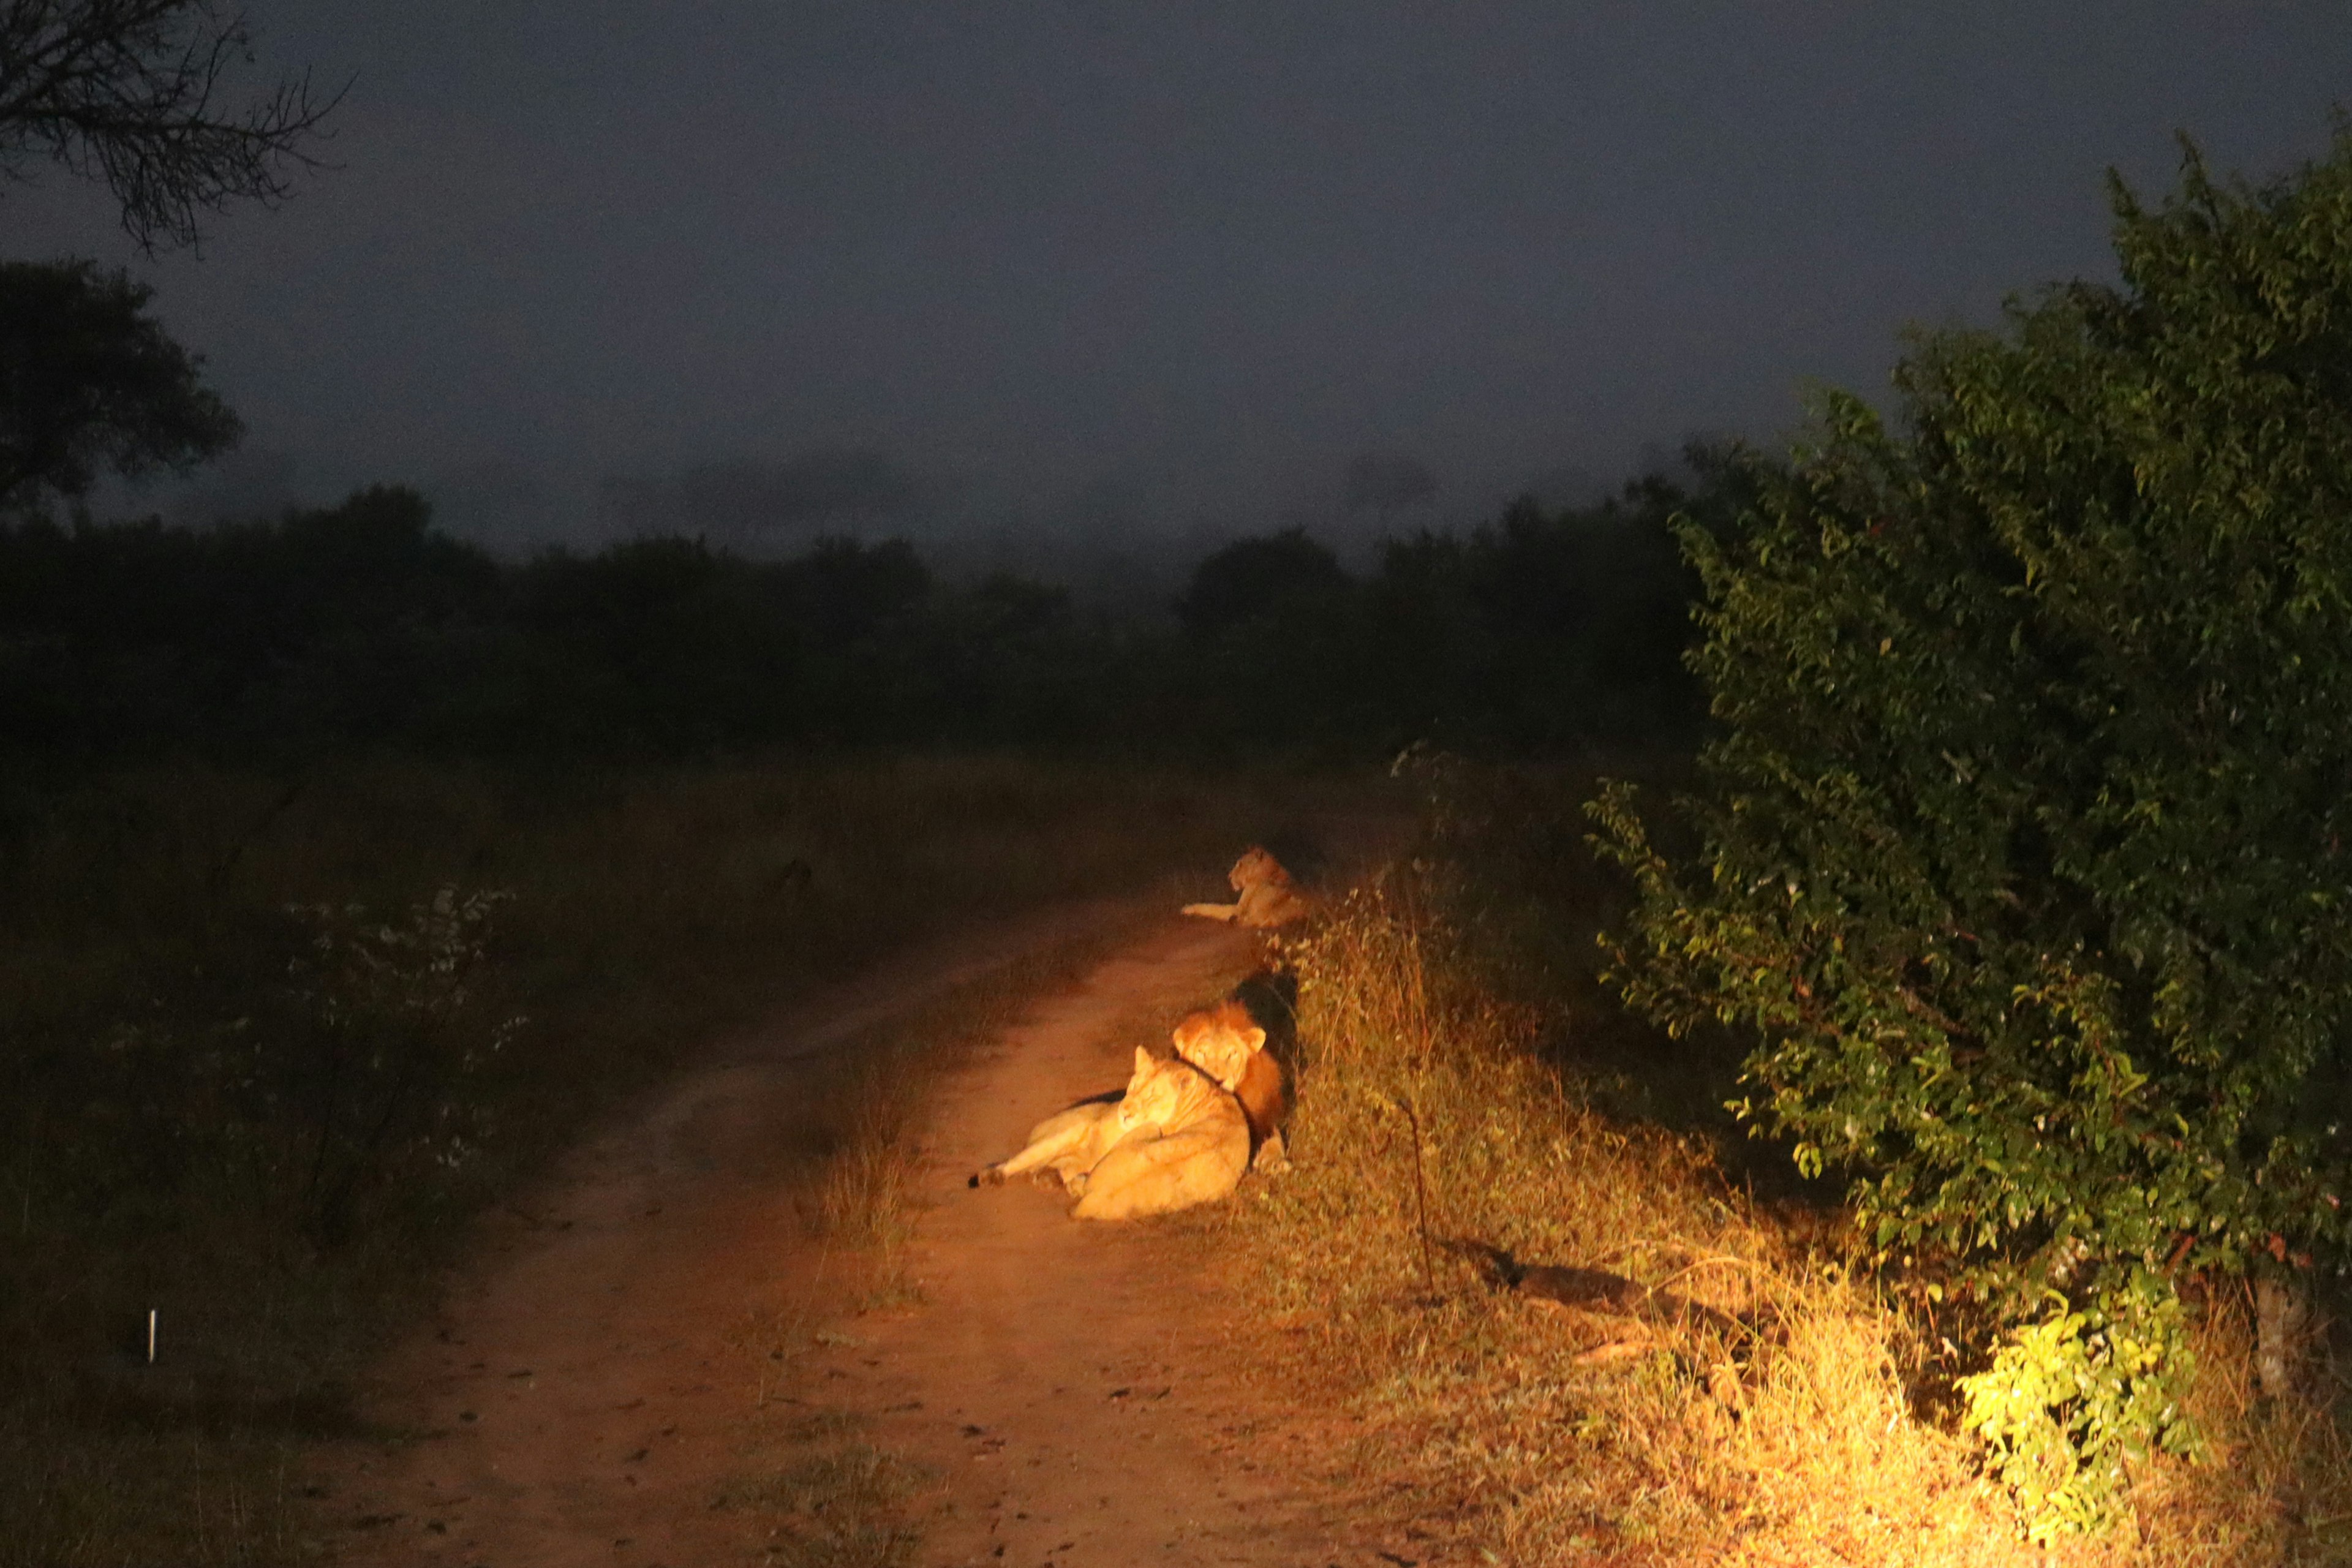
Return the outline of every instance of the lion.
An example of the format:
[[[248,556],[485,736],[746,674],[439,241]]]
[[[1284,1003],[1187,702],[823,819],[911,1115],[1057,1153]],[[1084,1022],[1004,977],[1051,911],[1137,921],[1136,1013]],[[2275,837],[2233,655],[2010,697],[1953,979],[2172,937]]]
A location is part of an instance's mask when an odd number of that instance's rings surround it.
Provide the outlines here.
[[[1133,1075],[1118,1100],[1083,1103],[1037,1124],[1024,1150],[971,1177],[971,1184],[997,1184],[1023,1173],[1049,1169],[1078,1197],[1073,1218],[1112,1220],[1163,1213],[1223,1197],[1234,1192],[1251,1157],[1250,1126],[1238,1099],[1202,1070],[1183,1060],[1162,1061],[1138,1047]]]
[[[1288,870],[1263,846],[1252,846],[1234,865],[1226,879],[1239,898],[1232,904],[1193,903],[1183,906],[1183,914],[1223,921],[1257,929],[1271,929],[1304,920],[1315,912],[1314,900],[1296,886]]]
[[[1267,1032],[1257,1025],[1242,1001],[1228,999],[1213,1007],[1189,1016],[1176,1026],[1171,1038],[1179,1057],[1202,1070],[1237,1098],[1250,1128],[1254,1168],[1266,1173],[1279,1170],[1286,1162],[1281,1127],[1289,1110],[1281,1064],[1265,1049]]]

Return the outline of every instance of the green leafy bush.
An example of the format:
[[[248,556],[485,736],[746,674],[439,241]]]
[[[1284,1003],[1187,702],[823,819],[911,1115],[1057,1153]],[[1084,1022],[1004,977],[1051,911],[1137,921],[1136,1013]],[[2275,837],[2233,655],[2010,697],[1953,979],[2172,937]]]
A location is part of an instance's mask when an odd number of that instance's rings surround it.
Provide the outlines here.
[[[2198,1438],[2180,1411],[2194,1369],[2179,1300],[2160,1279],[2137,1270],[2087,1310],[2075,1310],[2053,1291],[2053,1310],[2040,1321],[2022,1326],[1998,1350],[1989,1369],[1960,1380],[1964,1426],[1985,1440],[1993,1468],[2017,1497],[2033,1539],[2045,1542],[2063,1531],[2092,1531],[2109,1524],[2125,1490],[2125,1461],[2146,1458],[2151,1443],[2177,1455],[2198,1452]]]
[[[2041,1442],[2014,1413],[2032,1367],[2067,1366],[2088,1384],[2040,1405],[2064,1430],[2075,1468],[2026,1489],[2042,1521],[2095,1523],[2116,1479],[2109,1450],[2182,1440],[2166,1399],[2174,1279],[2185,1270],[2292,1272],[2344,1254],[2352,996],[2352,865],[2345,858],[2352,726],[2352,128],[2326,160],[2264,188],[2214,181],[2190,150],[2180,191],[2155,211],[2114,186],[2119,288],[2075,282],[2010,307],[2008,331],[1924,333],[1898,371],[1899,428],[1849,396],[1830,398],[1820,439],[1783,467],[1751,458],[1757,501],[1735,530],[1682,530],[1706,585],[1700,669],[1719,726],[1702,760],[1707,785],[1675,815],[1688,849],[1663,847],[1622,787],[1592,804],[1602,843],[1641,889],[1618,973],[1630,1000],[1675,1029],[1718,1019],[1749,1035],[1748,1115],[1793,1139],[1800,1165],[1850,1173],[1859,1214],[1882,1259],[1983,1329],[2021,1324],[2056,1290],[2071,1309],[2011,1342],[1971,1396],[2006,1474]]]

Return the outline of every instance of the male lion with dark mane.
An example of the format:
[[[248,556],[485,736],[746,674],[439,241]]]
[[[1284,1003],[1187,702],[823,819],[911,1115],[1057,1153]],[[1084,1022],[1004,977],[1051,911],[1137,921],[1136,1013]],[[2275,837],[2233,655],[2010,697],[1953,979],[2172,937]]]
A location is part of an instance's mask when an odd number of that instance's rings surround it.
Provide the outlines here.
[[[1183,914],[1223,921],[1257,929],[1271,929],[1308,918],[1317,910],[1314,900],[1296,886],[1289,871],[1263,846],[1251,846],[1234,865],[1226,879],[1239,898],[1231,904],[1193,903],[1183,906]]]
[[[1286,1162],[1281,1126],[1289,1110],[1282,1068],[1266,1047],[1267,1035],[1241,1001],[1229,999],[1212,1008],[1190,1015],[1177,1025],[1171,1037],[1178,1055],[1213,1078],[1238,1100],[1249,1125],[1253,1149],[1252,1167],[1265,1173],[1278,1171]]]

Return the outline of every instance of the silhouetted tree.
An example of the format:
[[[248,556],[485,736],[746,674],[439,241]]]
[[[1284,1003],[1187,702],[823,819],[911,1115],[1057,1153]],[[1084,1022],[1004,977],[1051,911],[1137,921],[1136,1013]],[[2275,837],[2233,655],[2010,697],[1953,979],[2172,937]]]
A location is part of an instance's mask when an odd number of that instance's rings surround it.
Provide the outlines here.
[[[289,513],[278,521],[187,530],[153,523],[66,530],[40,522],[0,530],[0,732],[16,741],[104,752],[176,745],[304,746],[335,738],[377,740],[412,729],[436,712],[479,703],[484,647],[503,616],[500,567],[483,552],[430,530],[427,504],[412,490],[375,486],[332,508]]]
[[[35,511],[49,496],[76,500],[104,473],[134,476],[160,469],[184,469],[233,445],[242,430],[234,414],[198,380],[200,360],[174,342],[145,310],[152,290],[121,273],[107,274],[87,260],[48,263],[0,263],[0,518]]]
[[[1216,633],[1346,589],[1349,580],[1331,552],[1295,527],[1274,535],[1238,541],[1213,552],[1196,567],[1186,590],[1174,607],[1187,629],[1198,633]]]
[[[771,738],[781,731],[792,696],[800,641],[793,619],[755,570],[696,541],[672,538],[627,542],[588,560],[553,553],[527,567],[520,584],[520,621],[528,646],[530,700],[518,720],[546,741],[592,749],[680,752]]]
[[[821,538],[808,553],[780,568],[785,596],[798,620],[818,642],[836,646],[867,635],[883,623],[917,605],[931,589],[930,574],[908,542],[898,539],[870,545],[853,539]]]
[[[145,250],[197,240],[197,215],[247,197],[272,205],[290,192],[290,169],[318,166],[307,150],[336,100],[316,98],[307,73],[281,78],[270,90],[240,103],[224,103],[231,70],[251,58],[253,37],[244,14],[215,0],[0,0],[0,173],[20,180],[37,158],[61,163],[77,176],[104,179],[120,205],[123,227]]]

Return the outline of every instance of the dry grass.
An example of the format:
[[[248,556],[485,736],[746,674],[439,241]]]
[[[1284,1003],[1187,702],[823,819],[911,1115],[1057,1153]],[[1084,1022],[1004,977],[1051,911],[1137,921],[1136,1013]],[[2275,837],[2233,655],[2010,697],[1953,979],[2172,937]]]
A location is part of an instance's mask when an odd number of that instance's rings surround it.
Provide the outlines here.
[[[856,1110],[841,1132],[841,1148],[828,1163],[814,1199],[815,1218],[822,1233],[847,1246],[887,1252],[911,1237],[916,1208],[910,1194],[910,1160],[905,1143],[905,1131],[915,1107],[903,1081],[880,1066],[865,1065],[842,1099]]]
[[[770,1469],[740,1479],[723,1489],[712,1506],[754,1512],[767,1527],[765,1560],[780,1568],[896,1568],[919,1562],[920,1532],[904,1519],[904,1502],[924,1479],[894,1458],[862,1442],[816,1438],[806,1451],[785,1450]]]
[[[994,759],[877,758],[632,773],[377,762],[321,763],[288,777],[194,768],[73,777],[0,774],[0,1568],[120,1563],[280,1564],[302,1556],[285,1479],[307,1441],[351,1427],[341,1388],[357,1363],[425,1304],[466,1215],[514,1186],[602,1107],[662,1076],[714,1037],[925,935],[1050,900],[1139,886],[1181,864],[1203,875],[1317,786]],[[478,1132],[457,1162],[410,1161],[365,1189],[345,1234],[327,1238],[297,1222],[310,1137],[299,1108],[250,1094],[234,1122],[218,1116],[223,1047],[284,1025],[290,903],[402,910],[442,884],[511,890],[458,1030],[486,1041],[499,1019],[530,1020],[464,1080],[462,1111]],[[817,1129],[809,1158],[866,1148],[874,1158],[835,1161],[834,1225],[878,1237],[902,1225],[887,1150],[899,1111],[866,1096],[871,1125]],[[139,1350],[148,1307],[162,1308],[163,1356],[151,1371]]]
[[[1412,885],[1394,872],[1307,942],[1295,945],[1303,1065],[1290,1143],[1297,1169],[1235,1210],[1227,1256],[1257,1260],[1241,1280],[1272,1331],[1266,1343],[1303,1387],[1324,1388],[1367,1418],[1426,1528],[1450,1530],[1459,1551],[1507,1563],[2215,1564],[2346,1561],[2352,1540],[2352,1454],[2325,1410],[2249,1405],[2242,1318],[2217,1303],[2203,1330],[2200,1412],[2220,1442],[2213,1465],[2153,1465],[2137,1478],[2133,1521],[2119,1537],[2043,1551],[2024,1543],[2008,1501],[1979,1478],[1971,1447],[1919,1403],[1917,1331],[1845,1266],[1833,1224],[1755,1202],[1720,1179],[1707,1141],[1602,1114],[1538,1046],[1545,1018],[1465,975],[1492,973],[1416,914]],[[1503,1247],[1521,1261],[1605,1268],[1714,1308],[1747,1327],[1645,1327],[1625,1318],[1574,1312],[1496,1288],[1446,1243],[1465,1239]]]

